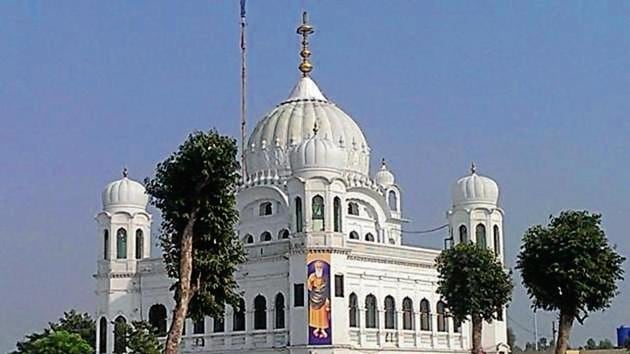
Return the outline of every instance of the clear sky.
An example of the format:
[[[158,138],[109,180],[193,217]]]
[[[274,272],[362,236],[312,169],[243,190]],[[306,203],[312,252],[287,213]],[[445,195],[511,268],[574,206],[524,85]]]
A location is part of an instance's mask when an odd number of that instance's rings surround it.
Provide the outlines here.
[[[603,213],[607,235],[622,254],[630,255],[628,228],[630,191],[630,2],[436,1],[249,1],[250,122],[259,118],[287,95],[298,77],[298,40],[295,30],[302,8],[308,8],[317,31],[312,40],[314,77],[326,95],[351,114],[364,131],[372,148],[373,165],[386,156],[403,190],[404,215],[413,220],[409,229],[425,229],[443,224],[450,201],[450,184],[467,172],[471,161],[476,161],[480,173],[493,177],[500,184],[508,261],[513,263],[523,233],[531,224],[546,223],[548,216],[567,208],[583,208]],[[99,211],[101,189],[128,165],[131,177],[140,180],[151,174],[156,163],[166,157],[191,130],[216,127],[223,133],[238,136],[239,88],[238,1],[8,1],[0,1],[0,319],[0,352],[6,352],[27,332],[40,329],[70,307],[92,312],[95,307],[94,280],[98,242],[94,215]],[[589,337],[613,337],[616,326],[630,323],[630,286],[626,281],[611,310],[591,316],[583,327],[576,325],[572,343],[579,346]],[[532,318],[525,292],[518,286],[508,315],[520,345],[531,338]],[[427,236],[408,236],[406,242],[439,247],[444,233]],[[550,336],[553,314],[539,314],[540,335]]]

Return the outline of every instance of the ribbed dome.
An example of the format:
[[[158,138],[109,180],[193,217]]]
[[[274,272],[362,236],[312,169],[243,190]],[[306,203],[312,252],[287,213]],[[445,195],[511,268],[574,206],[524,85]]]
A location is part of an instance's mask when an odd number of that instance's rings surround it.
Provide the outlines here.
[[[395,182],[395,178],[392,172],[389,170],[387,165],[385,159],[383,159],[381,165],[381,167],[377,173],[376,172],[375,179],[376,183],[383,187],[387,187],[393,185]]]
[[[143,185],[125,176],[122,179],[109,183],[105,188],[102,194],[103,209],[108,209],[118,207],[126,207],[146,209],[148,201],[148,196]]]
[[[288,98],[263,118],[256,126],[249,139],[246,158],[248,173],[252,174],[261,171],[277,171],[281,174],[287,174],[290,170],[288,155],[289,150],[311,136],[313,126],[317,120],[319,126],[319,135],[326,137],[334,144],[340,147],[346,156],[348,162],[345,166],[345,170],[367,174],[369,170],[369,148],[365,138],[359,126],[345,113],[334,104],[326,99],[313,80],[309,77],[302,77]]]
[[[346,157],[343,150],[328,139],[320,136],[316,131],[311,138],[305,140],[293,149],[290,154],[291,169],[295,173],[305,170],[311,169],[326,170],[335,170],[339,172],[343,171],[346,161]]]
[[[453,205],[462,205],[479,203],[497,205],[499,196],[499,189],[497,183],[493,180],[487,177],[478,175],[473,167],[470,175],[460,178],[455,184],[452,191]]]

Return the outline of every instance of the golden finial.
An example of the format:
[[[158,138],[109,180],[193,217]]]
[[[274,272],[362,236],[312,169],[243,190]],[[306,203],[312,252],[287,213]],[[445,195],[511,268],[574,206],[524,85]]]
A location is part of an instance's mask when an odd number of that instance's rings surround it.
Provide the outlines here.
[[[302,48],[300,52],[300,56],[302,60],[299,66],[299,69],[304,77],[308,76],[309,73],[313,70],[313,66],[309,60],[311,53],[309,47],[308,36],[314,32],[314,28],[308,23],[308,15],[306,11],[304,11],[302,17],[302,23],[297,29],[297,33],[302,36]]]

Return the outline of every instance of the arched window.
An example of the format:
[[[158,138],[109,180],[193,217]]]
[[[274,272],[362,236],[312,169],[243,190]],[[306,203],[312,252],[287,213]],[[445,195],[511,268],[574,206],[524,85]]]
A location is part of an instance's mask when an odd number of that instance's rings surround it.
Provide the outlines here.
[[[341,212],[341,201],[339,197],[335,197],[333,202],[334,220],[333,219],[334,232],[341,232],[341,217],[342,219]]]
[[[254,243],[254,239],[253,235],[249,234],[248,234],[244,237],[243,242],[246,244],[252,244]]]
[[[351,239],[358,240],[360,239],[359,234],[355,231],[351,231],[349,236],[350,238]]]
[[[396,312],[395,301],[393,297],[388,295],[385,299],[384,305],[385,309],[385,329],[396,329]]]
[[[136,247],[135,253],[136,259],[142,259],[144,255],[144,241],[143,232],[141,229],[137,229],[135,238],[136,237],[135,241],[136,241],[135,247]]]
[[[158,337],[166,336],[167,330],[167,311],[165,306],[160,304],[156,304],[151,307],[149,311],[149,322],[156,330]]]
[[[126,321],[121,315],[114,322],[114,348],[113,353],[119,354],[126,352],[126,332],[127,328]]]
[[[390,209],[394,211],[397,211],[398,209],[398,198],[396,192],[392,190],[391,189],[388,193],[388,204]]]
[[[193,322],[193,334],[204,334],[205,332],[205,319],[203,318],[200,319]]]
[[[422,299],[420,303],[420,329],[423,331],[430,331],[431,329],[430,305],[428,300],[426,299]]]
[[[272,239],[271,233],[267,231],[266,231],[261,234],[260,239],[261,242],[271,241]]]
[[[377,328],[377,301],[374,295],[371,294],[366,297],[365,301],[366,321],[366,328]]]
[[[296,227],[296,232],[303,232],[303,216],[302,201],[300,197],[296,197],[295,200],[295,207]]]
[[[437,314],[437,331],[440,332],[445,332],[447,331],[446,320],[446,313],[445,304],[441,301],[440,300],[437,304],[436,310]]]
[[[454,333],[460,333],[461,331],[461,322],[459,322],[455,320],[454,321],[454,327],[453,329]]]
[[[108,230],[104,230],[103,242],[103,259],[108,260],[109,258],[109,232]]]
[[[282,293],[278,293],[275,298],[275,328],[277,329],[281,329],[285,328],[285,302],[284,297]]]
[[[484,248],[487,246],[486,237],[486,230],[485,225],[484,225],[480,223],[476,227],[476,239],[477,245]]]
[[[123,228],[119,228],[117,232],[117,259],[126,259],[127,257],[127,231]]]
[[[224,332],[225,323],[223,317],[217,317],[213,318],[213,332],[215,333],[219,333]]]
[[[107,352],[107,345],[108,323],[105,317],[102,317],[99,322],[99,354],[103,352],[103,354]]]
[[[467,228],[465,225],[461,225],[459,228],[459,239],[460,243],[465,243],[468,241]]]
[[[244,331],[245,329],[245,303],[244,299],[240,298],[238,309],[234,309],[233,316],[233,331]]]
[[[323,196],[317,195],[312,198],[312,213],[313,227],[313,231],[324,231],[325,225],[325,208]]]
[[[358,204],[354,202],[350,202],[349,204],[348,202],[348,214],[358,216],[359,214],[359,208]]]
[[[265,296],[259,295],[254,298],[254,329],[257,330],[266,329],[266,313],[267,309]]]
[[[414,328],[413,305],[413,301],[409,298],[407,297],[403,299],[402,307],[403,311],[403,329],[406,330],[413,330]]]
[[[373,234],[371,233],[367,233],[365,236],[365,241],[375,242],[375,238]]]
[[[498,225],[494,225],[493,230],[494,245],[494,249],[495,255],[499,256],[501,253],[501,241],[500,236],[499,229]]]
[[[349,297],[349,327],[353,328],[357,328],[358,326],[359,320],[358,303],[358,299],[356,294],[355,293],[351,293]]]
[[[263,216],[272,215],[272,203],[270,202],[264,202],[260,204],[259,209],[259,216]]]
[[[289,231],[287,229],[283,229],[279,231],[278,235],[278,239],[288,239],[289,237]]]

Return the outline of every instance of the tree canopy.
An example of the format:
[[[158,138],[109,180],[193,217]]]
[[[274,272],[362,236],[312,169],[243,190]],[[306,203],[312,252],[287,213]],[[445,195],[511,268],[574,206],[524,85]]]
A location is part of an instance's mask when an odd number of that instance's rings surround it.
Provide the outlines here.
[[[214,317],[222,316],[226,303],[238,308],[239,296],[233,274],[245,258],[242,245],[235,234],[235,226],[238,217],[235,194],[239,179],[239,165],[237,161],[237,145],[234,139],[220,135],[214,130],[207,132],[193,132],[178,150],[157,166],[154,178],[146,180],[146,188],[153,204],[161,211],[162,219],[160,239],[166,268],[169,276],[175,280],[172,288],[175,292],[176,308],[166,345],[166,353],[175,353],[180,339],[185,316],[200,319],[205,315]]]
[[[617,293],[617,282],[623,279],[623,258],[609,245],[604,232],[601,228],[601,215],[583,211],[562,211],[558,217],[551,217],[548,226],[536,225],[529,228],[524,236],[516,267],[521,271],[523,284],[533,302],[533,307],[550,311],[560,311],[559,335],[556,350],[556,354],[563,354],[567,349],[570,331],[574,320],[582,323],[590,312],[603,310],[609,307],[611,301]]]
[[[72,334],[77,334],[81,338],[89,345],[93,348],[95,347],[96,337],[96,325],[93,319],[86,313],[78,313],[74,310],[70,310],[69,312],[64,312],[64,316],[56,322],[50,322],[49,327],[44,329],[41,333],[34,333],[26,336],[26,340],[17,343],[16,346],[17,350],[11,354],[22,354],[34,353],[34,344],[37,340],[49,337],[54,332],[66,332]],[[64,335],[55,336],[55,339],[65,339]]]
[[[504,306],[510,301],[513,286],[509,274],[504,270],[502,265],[491,250],[471,243],[459,243],[455,247],[445,250],[438,256],[436,261],[439,278],[437,291],[446,302],[446,306],[456,322],[462,322],[471,317],[473,328],[473,353],[478,353],[481,349],[480,345],[482,326],[482,320],[491,321],[497,318],[498,313],[502,314]]]
[[[78,334],[61,330],[59,331],[53,331],[33,342],[31,347],[27,353],[32,354],[90,354],[94,352],[93,347],[88,343]]]
[[[161,354],[163,350],[163,347],[157,338],[157,331],[150,323],[143,321],[135,321],[130,325],[126,325],[126,336],[127,354]]]

